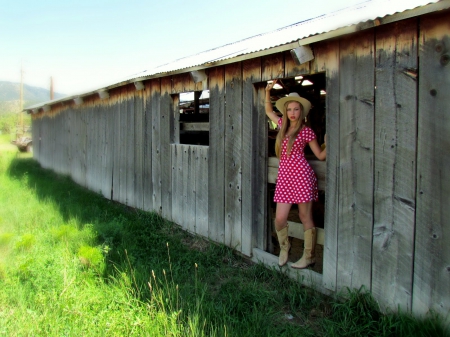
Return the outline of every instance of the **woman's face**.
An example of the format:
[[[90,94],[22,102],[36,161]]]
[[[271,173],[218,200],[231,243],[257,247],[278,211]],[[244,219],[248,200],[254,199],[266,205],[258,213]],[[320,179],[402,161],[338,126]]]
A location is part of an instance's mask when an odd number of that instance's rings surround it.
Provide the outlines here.
[[[291,123],[297,123],[300,119],[302,113],[301,112],[301,108],[299,103],[297,102],[289,102],[286,109],[286,114]]]

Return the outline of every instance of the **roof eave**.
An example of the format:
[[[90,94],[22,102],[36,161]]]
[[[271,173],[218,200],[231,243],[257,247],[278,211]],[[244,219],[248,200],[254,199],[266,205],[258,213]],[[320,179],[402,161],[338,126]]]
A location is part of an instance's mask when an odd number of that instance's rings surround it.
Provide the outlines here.
[[[104,90],[109,90],[136,82],[159,78],[171,75],[175,75],[229,64],[290,50],[302,45],[306,45],[342,36],[356,32],[380,26],[415,17],[450,8],[450,0],[445,0],[415,8],[383,17],[344,27],[334,30],[299,39],[297,41],[277,46],[254,52],[244,54],[216,61],[207,62],[202,64],[190,67],[182,68],[167,72],[154,73],[147,76],[141,76],[123,81],[101,88],[76,95],[68,96],[60,99],[44,102],[23,109],[29,113],[33,110],[41,108],[45,105],[51,105],[79,98],[90,96]]]

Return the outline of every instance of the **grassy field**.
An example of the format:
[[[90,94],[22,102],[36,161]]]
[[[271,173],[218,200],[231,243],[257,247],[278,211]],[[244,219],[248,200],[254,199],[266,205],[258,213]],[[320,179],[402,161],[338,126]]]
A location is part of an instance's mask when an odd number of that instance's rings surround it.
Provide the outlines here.
[[[164,220],[155,214],[138,211],[108,200],[75,184],[67,177],[59,176],[40,167],[29,154],[18,153],[16,148],[8,144],[10,136],[0,136],[0,271],[0,336],[449,336],[449,331],[438,318],[432,315],[419,320],[407,314],[380,314],[370,294],[362,290],[349,292],[346,301],[338,301],[301,286],[284,275],[278,270],[270,270],[261,265],[252,263],[234,254],[232,250],[184,232],[176,225]]]

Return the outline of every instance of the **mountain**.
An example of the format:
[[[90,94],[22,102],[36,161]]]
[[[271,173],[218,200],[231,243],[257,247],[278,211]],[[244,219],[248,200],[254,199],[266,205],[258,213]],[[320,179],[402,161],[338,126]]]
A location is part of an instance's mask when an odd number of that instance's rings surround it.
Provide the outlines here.
[[[0,113],[7,112],[18,112],[20,109],[20,83],[16,83],[4,81],[0,81]],[[32,86],[25,84],[23,86],[23,106],[25,107],[50,100],[50,91],[46,89]],[[68,95],[54,92],[54,99],[60,99]]]

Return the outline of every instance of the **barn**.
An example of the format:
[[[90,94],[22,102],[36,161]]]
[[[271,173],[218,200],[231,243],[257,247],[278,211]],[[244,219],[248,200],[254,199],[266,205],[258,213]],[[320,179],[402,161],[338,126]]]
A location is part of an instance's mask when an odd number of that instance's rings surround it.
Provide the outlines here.
[[[368,288],[383,308],[407,310],[421,316],[431,310],[448,318],[450,310],[450,150],[450,0],[415,0],[403,1],[369,0],[364,3],[178,60],[98,89],[25,108],[32,116],[33,157],[44,167],[71,177],[75,182],[112,200],[143,210],[157,213],[188,231],[233,248],[238,252],[268,266],[277,266],[278,243],[274,236],[274,213],[273,194],[278,162],[273,150],[275,129],[264,113],[264,91],[267,81],[277,78],[279,85],[270,92],[273,101],[295,90],[314,104],[308,122],[322,143],[327,134],[327,161],[319,162],[306,154],[318,177],[321,198],[314,206],[314,220],[319,228],[317,241],[320,260],[313,269],[295,270],[285,265],[282,270],[292,278],[328,294],[335,294],[348,288]],[[301,255],[303,234],[295,208],[289,218],[292,246],[289,262],[295,261]]]

